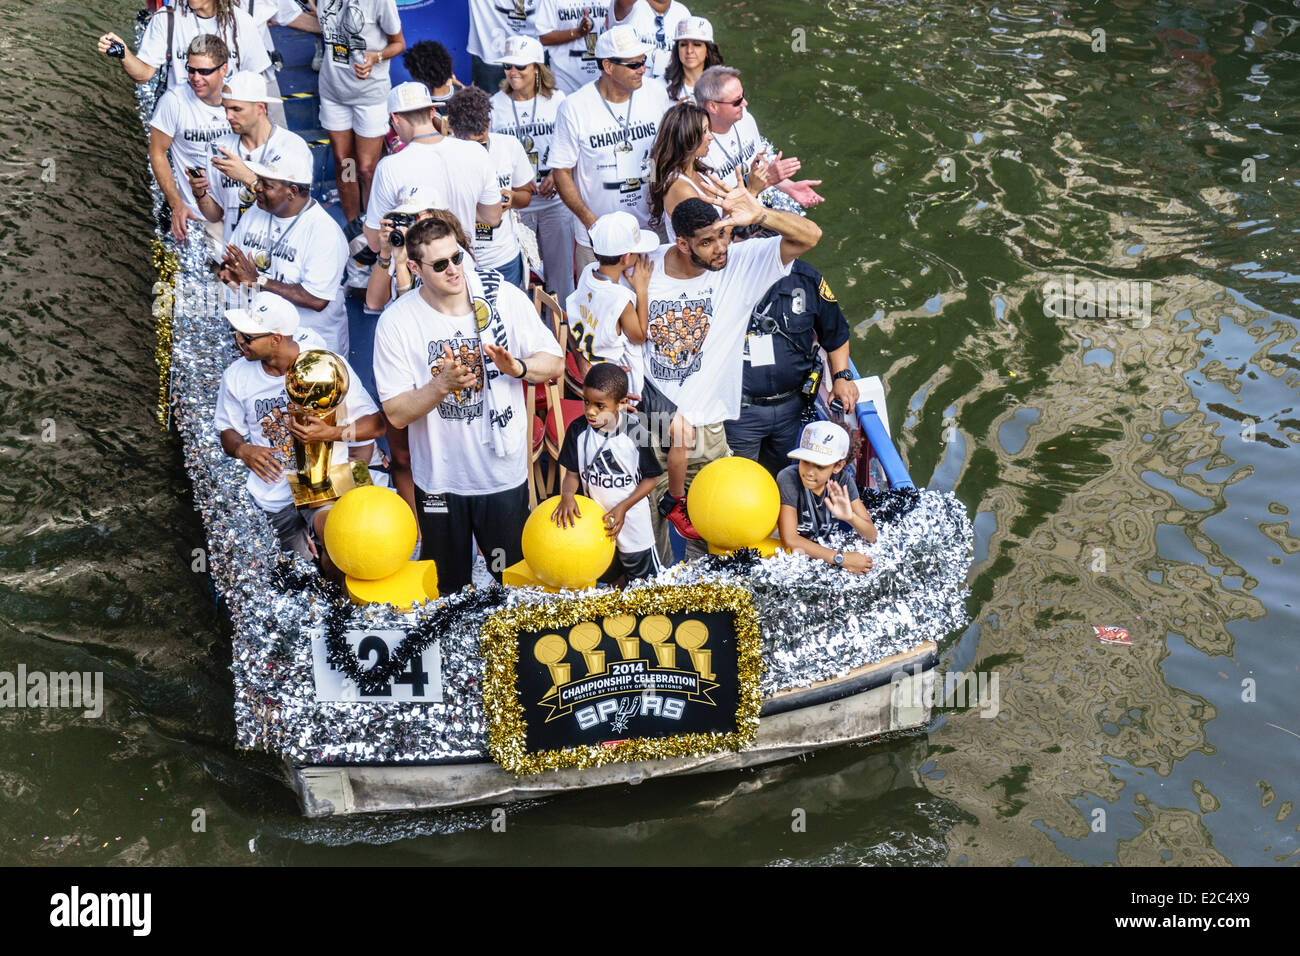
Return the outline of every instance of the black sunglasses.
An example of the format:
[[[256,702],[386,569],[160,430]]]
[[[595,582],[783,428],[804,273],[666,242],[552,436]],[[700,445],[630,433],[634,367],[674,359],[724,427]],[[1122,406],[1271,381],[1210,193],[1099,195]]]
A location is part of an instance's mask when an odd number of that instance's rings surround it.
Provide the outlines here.
[[[459,266],[463,260],[464,255],[463,251],[459,251],[448,258],[442,258],[426,263],[421,263],[419,260],[411,259],[409,261],[427,265],[435,272],[442,273],[448,268],[449,264]]]
[[[267,337],[275,333],[265,333],[253,335],[249,335],[238,330],[231,332],[237,342],[241,341],[246,344],[250,343],[264,337]]]
[[[524,72],[530,64],[523,65],[515,64],[504,64],[504,70],[507,72],[515,71]]]
[[[732,101],[716,100],[714,102],[722,103],[733,107],[734,108],[739,108],[746,98],[742,90],[742,94],[736,99]]]
[[[617,65],[622,66],[633,71],[637,71],[646,67],[646,58],[643,58],[632,62],[617,60],[612,61]]]
[[[188,74],[194,74],[196,73],[204,76],[208,76],[223,68],[221,66],[217,66],[210,68],[198,68],[187,64],[186,69]]]

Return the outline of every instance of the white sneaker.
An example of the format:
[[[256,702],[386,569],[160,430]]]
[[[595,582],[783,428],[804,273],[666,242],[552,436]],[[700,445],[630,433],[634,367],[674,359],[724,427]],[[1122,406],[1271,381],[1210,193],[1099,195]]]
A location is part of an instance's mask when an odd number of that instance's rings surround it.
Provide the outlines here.
[[[367,287],[373,266],[369,267],[360,266],[355,260],[349,258],[345,270],[344,285],[349,288],[358,288],[363,289]]]

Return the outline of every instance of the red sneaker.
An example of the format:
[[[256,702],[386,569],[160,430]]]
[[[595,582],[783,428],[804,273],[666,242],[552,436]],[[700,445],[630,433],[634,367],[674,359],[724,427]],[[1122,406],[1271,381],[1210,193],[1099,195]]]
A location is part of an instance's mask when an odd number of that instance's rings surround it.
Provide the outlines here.
[[[674,499],[671,509],[664,515],[667,519],[683,538],[695,540],[701,540],[701,536],[691,522],[686,510],[686,503],[684,498]]]

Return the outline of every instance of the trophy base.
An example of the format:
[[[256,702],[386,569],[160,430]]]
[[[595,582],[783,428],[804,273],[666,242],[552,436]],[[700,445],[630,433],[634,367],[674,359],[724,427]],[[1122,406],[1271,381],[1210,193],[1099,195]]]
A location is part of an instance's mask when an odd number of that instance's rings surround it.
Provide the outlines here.
[[[372,484],[368,468],[364,461],[348,461],[335,465],[331,468],[328,486],[321,490],[315,490],[300,482],[296,472],[289,472],[288,479],[293,494],[295,507],[317,507],[334,501],[353,488]]]

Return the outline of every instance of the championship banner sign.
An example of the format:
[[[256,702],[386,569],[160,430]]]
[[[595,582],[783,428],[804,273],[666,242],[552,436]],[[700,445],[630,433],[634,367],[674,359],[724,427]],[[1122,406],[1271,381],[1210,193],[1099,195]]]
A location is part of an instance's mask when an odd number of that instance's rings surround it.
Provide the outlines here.
[[[752,743],[757,733],[761,660],[756,612],[749,591],[739,586],[701,584],[686,586],[659,586],[594,597],[552,601],[498,612],[484,625],[481,651],[486,661],[484,701],[489,721],[489,746],[493,757],[503,768],[517,773],[737,750]]]

